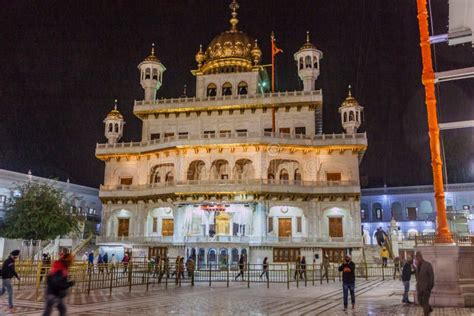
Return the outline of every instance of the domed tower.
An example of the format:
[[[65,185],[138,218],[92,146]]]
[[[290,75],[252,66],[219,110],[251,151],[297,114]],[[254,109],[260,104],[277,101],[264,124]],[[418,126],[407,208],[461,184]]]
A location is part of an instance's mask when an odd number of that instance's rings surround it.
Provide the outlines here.
[[[352,96],[351,90],[351,86],[349,84],[348,89],[348,96],[344,101],[339,108],[339,112],[341,115],[341,119],[342,125],[345,130],[347,134],[352,134],[356,133],[361,124],[362,120],[362,115],[363,107],[359,105],[358,101]]]
[[[309,31],[307,31],[306,39],[306,43],[294,54],[294,58],[297,63],[298,70],[298,74],[300,78],[303,82],[303,91],[311,91],[315,89],[315,83],[320,73],[320,61],[323,57],[323,53],[319,50],[310,42]]]
[[[123,129],[125,122],[122,115],[117,108],[117,100],[115,100],[114,108],[107,116],[104,120],[105,128],[105,136],[107,139],[109,144],[113,144],[117,142],[122,137],[123,133]]]
[[[265,70],[260,64],[262,53],[257,41],[237,28],[239,21],[237,18],[238,3],[234,0],[230,5],[231,13],[231,17],[229,21],[231,25],[230,30],[224,31],[212,40],[205,51],[203,51],[202,44],[195,56],[197,64],[197,69],[192,71],[196,78],[196,96],[203,97],[235,96],[241,94],[256,94],[259,83],[264,76],[260,73]]]
[[[140,71],[140,81],[141,85],[145,92],[144,101],[151,101],[156,99],[156,94],[159,89],[162,85],[163,73],[166,69],[160,61],[155,55],[155,51],[154,44],[152,44],[151,54],[144,59],[138,66],[138,68]]]

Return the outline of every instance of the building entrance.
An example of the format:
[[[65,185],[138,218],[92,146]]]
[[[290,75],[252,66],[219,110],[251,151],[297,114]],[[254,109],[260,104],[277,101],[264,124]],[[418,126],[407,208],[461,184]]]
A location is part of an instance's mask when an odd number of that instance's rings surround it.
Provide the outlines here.
[[[119,218],[118,221],[118,236],[121,237],[128,237],[129,235],[129,219],[127,218]]]
[[[343,237],[343,231],[342,218],[340,217],[336,217],[338,218],[329,218],[329,236],[332,237],[339,237],[339,238]]]
[[[345,253],[345,249],[337,248],[323,248],[323,257],[327,257],[326,256],[329,258],[329,262],[336,263],[341,263],[344,257]]]
[[[278,221],[278,236],[281,237],[291,237],[292,235],[291,218],[279,218]]]
[[[149,250],[149,255],[148,253],[149,258],[154,258],[159,255],[162,259],[163,258],[167,256],[167,247],[150,247]]]
[[[216,234],[219,235],[230,235],[230,216],[228,213],[224,212],[219,212],[217,216],[216,214],[215,220],[216,224]]]

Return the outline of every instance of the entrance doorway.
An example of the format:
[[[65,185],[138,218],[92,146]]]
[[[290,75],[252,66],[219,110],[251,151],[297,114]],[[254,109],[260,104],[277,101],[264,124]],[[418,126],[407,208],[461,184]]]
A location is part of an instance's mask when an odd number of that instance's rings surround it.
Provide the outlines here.
[[[224,212],[219,212],[217,216],[215,217],[216,227],[216,234],[219,235],[230,235],[230,216],[228,213]]]
[[[273,262],[295,262],[298,256],[300,256],[300,248],[274,248],[273,251]]]
[[[345,254],[345,249],[337,248],[323,248],[323,257],[327,256],[329,258],[329,262],[336,263],[338,263],[342,262],[343,259]]]
[[[162,219],[162,236],[173,236],[174,232],[174,220],[172,219]]]
[[[118,221],[118,237],[128,237],[129,235],[129,218],[119,218]]]
[[[333,238],[335,237],[338,238],[342,238],[343,236],[343,232],[342,217],[338,217],[336,218],[330,217],[329,220],[329,236]]]
[[[154,258],[159,255],[162,259],[163,258],[167,256],[167,247],[151,247],[149,248],[149,252],[148,254],[149,258]]]
[[[278,236],[281,237],[291,237],[292,235],[292,227],[291,218],[279,218],[278,221]]]

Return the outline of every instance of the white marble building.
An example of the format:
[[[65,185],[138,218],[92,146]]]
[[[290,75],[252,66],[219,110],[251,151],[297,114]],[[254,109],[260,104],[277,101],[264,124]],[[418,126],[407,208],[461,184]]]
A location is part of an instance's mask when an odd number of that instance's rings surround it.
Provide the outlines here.
[[[233,1],[230,29],[215,37],[205,51],[201,47],[196,55],[197,69],[191,71],[196,78],[196,96],[165,99],[157,97],[157,92],[163,83],[165,68],[154,51],[139,64],[140,82],[144,90],[144,100],[135,101],[134,113],[143,123],[141,142],[119,143],[124,127],[124,118],[116,108],[104,119],[107,143],[96,145],[96,157],[105,162],[105,176],[100,191],[104,211],[102,236],[97,243],[119,254],[130,249],[134,255],[145,256],[159,254],[193,256],[198,264],[213,264],[238,261],[238,254],[246,253],[250,262],[261,262],[266,255],[273,262],[293,261],[297,255],[304,255],[310,263],[314,257],[320,259],[325,251],[336,261],[347,250],[357,256],[362,246],[360,208],[359,164],[367,147],[366,133],[356,133],[362,121],[362,108],[350,93],[340,106],[341,122],[346,134],[322,134],[323,91],[314,89],[323,55],[310,41],[309,34],[304,44],[294,55],[297,71],[304,85],[303,91],[268,92],[268,76],[261,62],[262,53],[257,41],[238,29],[237,4]],[[275,113],[275,131],[272,127],[273,109]]]

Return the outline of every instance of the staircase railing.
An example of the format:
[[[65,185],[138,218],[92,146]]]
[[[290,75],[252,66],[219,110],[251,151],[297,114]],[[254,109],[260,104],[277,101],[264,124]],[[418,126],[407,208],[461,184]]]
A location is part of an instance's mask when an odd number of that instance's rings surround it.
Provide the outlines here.
[[[87,245],[91,242],[94,237],[94,235],[92,234],[87,238],[85,239],[80,243],[72,250],[72,254],[75,256]]]

